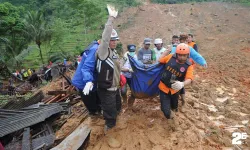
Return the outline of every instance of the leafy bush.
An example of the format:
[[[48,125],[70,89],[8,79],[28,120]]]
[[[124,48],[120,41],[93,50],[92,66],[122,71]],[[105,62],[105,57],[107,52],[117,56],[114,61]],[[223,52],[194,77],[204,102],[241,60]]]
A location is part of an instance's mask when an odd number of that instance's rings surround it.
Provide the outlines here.
[[[121,56],[123,52],[122,43],[120,41],[117,45],[116,49],[118,54]]]

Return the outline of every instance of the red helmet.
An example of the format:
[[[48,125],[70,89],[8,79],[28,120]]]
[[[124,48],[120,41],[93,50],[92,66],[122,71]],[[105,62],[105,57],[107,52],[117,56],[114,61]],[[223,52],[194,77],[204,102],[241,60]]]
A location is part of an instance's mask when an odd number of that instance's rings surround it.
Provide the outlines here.
[[[182,43],[178,45],[177,44],[176,53],[177,54],[189,54],[190,52],[189,46],[187,44],[183,43]]]

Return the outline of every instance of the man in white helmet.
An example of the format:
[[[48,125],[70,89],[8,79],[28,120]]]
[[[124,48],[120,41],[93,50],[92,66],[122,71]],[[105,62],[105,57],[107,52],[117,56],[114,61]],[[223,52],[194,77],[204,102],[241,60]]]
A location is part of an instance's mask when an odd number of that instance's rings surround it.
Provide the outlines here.
[[[159,59],[163,52],[167,50],[167,49],[163,47],[163,44],[162,39],[158,38],[154,40],[154,42],[155,48],[153,49],[154,53],[153,52],[154,56],[153,54],[153,59],[155,59],[157,63]]]
[[[109,17],[104,29],[102,36],[101,42],[99,46],[96,55],[97,53],[97,60],[96,67],[98,75],[97,80],[97,85],[98,89],[97,91],[101,101],[101,105],[103,112],[103,116],[105,120],[105,125],[104,130],[106,131],[112,128],[116,125],[116,118],[121,109],[121,98],[119,89],[120,83],[120,74],[121,70],[119,60],[119,56],[116,50],[115,49],[117,44],[117,40],[119,39],[117,32],[113,29],[113,25],[112,24],[118,13],[118,11],[113,7],[109,5],[107,5],[108,10],[109,14]]]

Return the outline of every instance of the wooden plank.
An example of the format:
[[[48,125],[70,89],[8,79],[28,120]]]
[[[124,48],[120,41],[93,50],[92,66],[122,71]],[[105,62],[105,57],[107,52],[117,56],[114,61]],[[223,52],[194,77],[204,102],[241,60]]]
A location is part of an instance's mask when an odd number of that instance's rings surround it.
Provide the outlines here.
[[[30,135],[30,128],[25,128],[23,133],[22,144],[22,150],[31,150],[31,146],[30,139],[31,138]]]
[[[52,96],[42,101],[45,103],[49,101],[56,96]]]
[[[47,104],[49,104],[59,98],[61,95],[58,95],[54,97],[54,98],[47,102]]]
[[[64,96],[58,100],[55,101],[58,102],[59,102],[65,99],[71,95],[69,94],[68,94]]]
[[[68,87],[64,90],[69,90],[71,87],[71,85],[67,86]]]
[[[77,100],[81,100],[81,96],[78,96],[74,98],[73,101]]]
[[[75,87],[73,86],[71,86],[70,91],[73,91]]]
[[[48,93],[46,94],[50,95],[54,95],[63,94],[67,94],[67,91],[65,90],[58,90],[54,91],[48,91]]]
[[[71,85],[65,85],[65,89],[66,89]]]
[[[88,138],[90,135],[91,130],[86,124],[82,123],[77,127],[77,129],[75,130],[60,143],[60,144],[50,150],[76,150],[81,147],[85,142],[86,144],[85,140],[90,138]]]

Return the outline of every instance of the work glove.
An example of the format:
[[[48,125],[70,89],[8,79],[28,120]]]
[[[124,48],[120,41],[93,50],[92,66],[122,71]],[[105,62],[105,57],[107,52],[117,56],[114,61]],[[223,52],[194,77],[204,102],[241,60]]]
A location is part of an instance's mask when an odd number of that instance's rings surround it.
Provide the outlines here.
[[[83,92],[84,95],[89,95],[89,92],[92,91],[93,87],[93,83],[91,82],[87,82],[82,92]]]
[[[171,83],[171,88],[177,91],[178,91],[184,87],[184,82],[176,81],[172,84]]]
[[[113,16],[112,17],[116,18],[118,14],[118,10],[116,10],[114,6],[107,4],[107,8],[109,13],[109,16]]]

